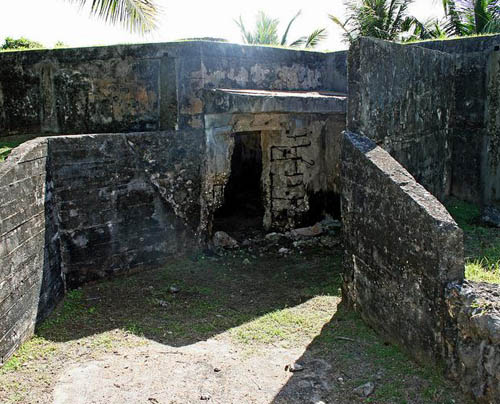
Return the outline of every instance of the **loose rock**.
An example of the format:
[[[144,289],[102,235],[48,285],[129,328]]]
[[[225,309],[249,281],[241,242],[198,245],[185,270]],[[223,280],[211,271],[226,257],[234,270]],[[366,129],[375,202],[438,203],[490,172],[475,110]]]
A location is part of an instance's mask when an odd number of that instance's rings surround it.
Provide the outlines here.
[[[324,232],[320,223],[317,223],[313,226],[295,229],[290,232],[293,237],[315,237],[320,235]]]
[[[218,231],[214,234],[213,239],[213,243],[216,248],[222,248],[231,249],[236,248],[238,247],[238,243],[235,239],[230,236],[225,232],[221,231]]]
[[[304,370],[304,366],[298,363],[293,363],[295,364],[287,364],[285,367],[285,371],[294,372],[299,372]]]
[[[481,221],[489,226],[500,227],[500,212],[496,207],[490,206],[488,206],[483,209],[481,217]]]
[[[371,395],[374,391],[375,387],[374,383],[370,382],[368,382],[354,389],[353,392],[357,395],[361,397],[367,397]]]
[[[268,241],[273,241],[271,242],[279,241],[284,235],[281,233],[273,232],[265,235],[265,239]]]

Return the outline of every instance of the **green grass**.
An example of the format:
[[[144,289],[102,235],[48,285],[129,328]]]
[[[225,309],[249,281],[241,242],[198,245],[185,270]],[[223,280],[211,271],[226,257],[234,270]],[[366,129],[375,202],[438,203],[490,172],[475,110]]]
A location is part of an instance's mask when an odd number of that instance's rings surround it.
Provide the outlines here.
[[[231,333],[234,339],[238,342],[246,344],[260,343],[263,344],[278,344],[287,347],[300,340],[310,339],[319,334],[325,322],[329,321],[332,315],[331,310],[338,303],[339,299],[333,296],[318,296],[296,307],[272,311],[247,323],[233,329]]]
[[[365,376],[351,379],[346,383],[349,391],[369,381],[375,382],[376,388],[374,394],[363,401],[369,403],[411,403],[415,402],[424,403],[453,403],[453,395],[450,389],[450,385],[444,378],[440,369],[429,364],[417,364],[402,350],[397,346],[379,337],[376,332],[364,323],[358,313],[340,306],[332,321],[325,325],[321,333],[315,340],[313,345],[321,354],[326,356],[333,346],[337,346],[337,355],[336,362],[344,369],[346,374],[352,373],[350,369],[358,367],[361,362],[366,367]],[[418,388],[412,383],[416,380],[420,380]]]
[[[181,347],[212,338],[228,344],[243,355],[258,356],[276,349],[304,350],[304,360],[313,357],[332,364],[331,371],[344,376],[345,385],[336,384],[332,391],[333,397],[345,397],[347,402],[359,402],[351,396],[354,388],[368,381],[375,381],[376,391],[363,402],[384,403],[448,403],[450,397],[457,397],[452,387],[430,368],[417,365],[401,350],[383,340],[352,311],[339,309],[343,251],[339,250],[306,251],[305,256],[294,254],[285,258],[272,253],[252,259],[252,264],[243,266],[242,261],[252,255],[242,250],[217,259],[200,256],[172,258],[166,267],[90,284],[68,293],[62,303],[37,330],[37,336],[23,345],[0,372],[0,402],[34,402],[40,391],[44,391],[56,380],[51,373],[61,371],[67,362],[93,360],[128,347],[145,345],[151,340],[171,346]],[[169,289],[174,285],[180,289],[176,294]],[[21,382],[26,391],[18,389],[16,382]],[[373,379],[380,372],[381,379]]]
[[[480,282],[486,282],[491,283],[500,284],[500,262],[498,261],[491,264],[486,260],[479,261],[474,261],[466,263],[465,271],[465,275],[466,279],[473,281]]]
[[[460,227],[465,231],[476,231],[479,225],[477,225],[480,215],[480,210],[478,206],[473,204],[456,199],[452,199],[445,205],[449,212]]]
[[[21,346],[15,353],[0,369],[0,375],[3,374],[21,369],[28,361],[38,360],[47,356],[54,354],[58,348],[54,343],[42,337],[36,336],[21,345]]]
[[[451,199],[445,204],[448,210],[464,233],[465,251],[465,278],[472,281],[479,281],[500,284],[500,229],[496,228],[482,226],[480,222],[480,208],[476,205],[455,199]]]
[[[12,149],[18,146],[22,143],[31,138],[32,137],[22,136],[17,136],[6,139],[0,139],[0,162],[3,162],[8,156],[11,153]]]

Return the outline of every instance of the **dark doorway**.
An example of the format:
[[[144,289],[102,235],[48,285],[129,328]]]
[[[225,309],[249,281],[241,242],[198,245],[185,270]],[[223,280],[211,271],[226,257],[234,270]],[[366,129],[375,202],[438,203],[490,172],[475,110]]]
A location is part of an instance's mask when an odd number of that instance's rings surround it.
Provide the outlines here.
[[[261,137],[260,132],[244,132],[234,134],[235,144],[231,160],[231,170],[229,179],[225,189],[223,206],[216,211],[214,217],[214,231],[220,230],[225,231],[240,241],[256,232],[260,232],[262,228],[264,212],[261,184],[262,161]]]

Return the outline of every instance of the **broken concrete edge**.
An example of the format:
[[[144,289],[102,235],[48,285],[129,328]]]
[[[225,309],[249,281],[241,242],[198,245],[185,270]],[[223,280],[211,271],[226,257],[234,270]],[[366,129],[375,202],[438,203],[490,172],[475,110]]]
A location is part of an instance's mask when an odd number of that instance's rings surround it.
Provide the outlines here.
[[[497,402],[500,397],[500,295],[497,285],[463,281],[464,264],[462,232],[439,201],[418,184],[410,174],[386,152],[366,137],[346,131],[344,135],[342,166],[342,215],[343,219],[346,271],[344,276],[343,295],[347,303],[361,314],[363,319],[386,338],[400,346],[418,361],[435,364],[437,368],[444,367],[444,373],[459,384],[463,391],[484,402]],[[371,177],[369,182],[361,183],[360,171]],[[393,251],[385,251],[385,239],[389,239]],[[433,264],[438,268],[424,268]],[[380,221],[372,220],[377,217],[382,217]],[[429,225],[420,227],[425,221]]]
[[[205,40],[182,40],[180,41],[154,42],[130,44],[121,44],[57,48],[49,49],[33,49],[4,51],[0,52],[0,58],[11,59],[15,59],[28,55],[35,58],[43,58],[47,55],[58,57],[66,57],[70,58],[79,57],[83,60],[88,60],[94,56],[105,54],[122,56],[123,57],[131,55],[140,54],[150,57],[154,57],[161,56],[164,49],[167,47],[174,49],[186,49],[192,52],[199,52],[203,51],[206,55],[211,55],[214,51],[218,54],[222,51],[229,54],[238,54],[238,52],[252,52],[261,53],[270,57],[274,57],[271,53],[276,52],[286,58],[289,51],[309,57],[308,55],[346,55],[348,50],[330,51],[325,52],[312,49],[305,49],[264,45],[244,44]]]
[[[478,402],[495,403],[500,401],[500,293],[497,285],[480,282],[472,282],[466,281],[462,284],[452,284],[447,287],[446,294],[446,303],[449,315],[455,324],[452,346],[452,354],[447,362],[449,376],[459,384],[462,390],[471,393]]]

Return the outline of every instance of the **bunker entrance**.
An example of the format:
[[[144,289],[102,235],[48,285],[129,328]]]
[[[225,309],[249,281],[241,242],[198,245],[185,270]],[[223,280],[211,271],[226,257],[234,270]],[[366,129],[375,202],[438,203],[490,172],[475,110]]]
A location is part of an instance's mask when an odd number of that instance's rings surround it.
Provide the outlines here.
[[[238,238],[250,237],[253,233],[261,231],[263,224],[264,210],[261,185],[262,165],[261,135],[259,131],[235,133],[234,138],[235,143],[232,155],[230,176],[224,192],[224,203],[214,214],[214,231],[225,231]]]

